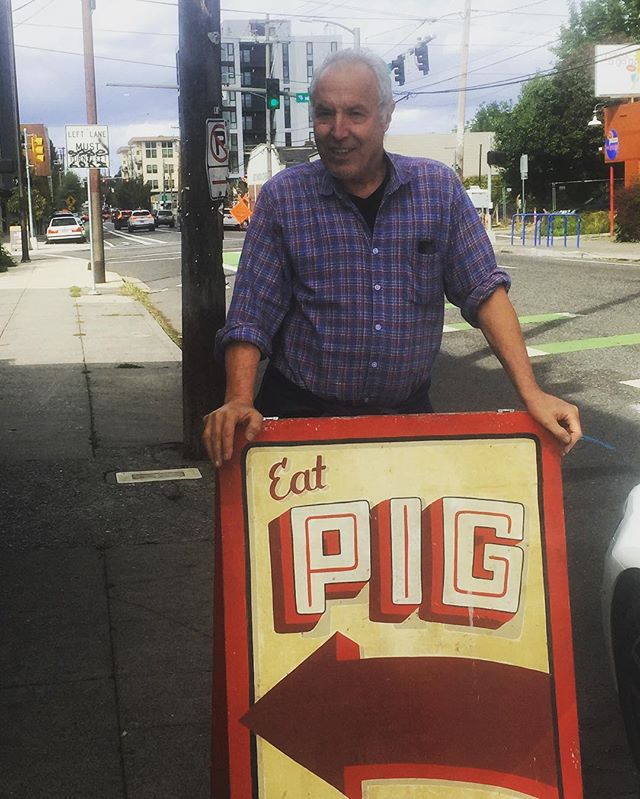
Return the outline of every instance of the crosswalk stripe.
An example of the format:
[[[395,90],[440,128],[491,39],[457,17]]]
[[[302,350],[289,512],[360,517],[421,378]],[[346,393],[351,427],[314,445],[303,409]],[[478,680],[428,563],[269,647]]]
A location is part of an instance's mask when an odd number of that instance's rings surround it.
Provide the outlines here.
[[[624,334],[612,336],[596,338],[592,338],[537,344],[533,347],[526,347],[530,356],[535,357],[541,355],[545,355],[566,353],[597,349],[611,348],[623,346],[631,346],[640,344],[640,334]]]
[[[573,318],[577,316],[577,314],[566,312],[551,313],[528,315],[518,317],[520,324],[530,324],[543,323],[549,321],[556,321],[560,319]],[[443,332],[452,332],[472,329],[472,326],[466,322],[461,322],[443,326]]]
[[[630,380],[620,381],[621,384],[627,385],[636,388],[640,388],[640,379],[632,379]]]

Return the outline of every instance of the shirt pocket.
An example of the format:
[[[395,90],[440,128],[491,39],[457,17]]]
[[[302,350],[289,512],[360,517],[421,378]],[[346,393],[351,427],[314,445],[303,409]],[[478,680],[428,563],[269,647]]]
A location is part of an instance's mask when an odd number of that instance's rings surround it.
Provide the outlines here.
[[[422,305],[428,305],[442,301],[444,290],[442,268],[442,259],[438,252],[420,253],[415,246],[408,246],[405,255],[406,272],[405,283],[407,296],[410,301]]]

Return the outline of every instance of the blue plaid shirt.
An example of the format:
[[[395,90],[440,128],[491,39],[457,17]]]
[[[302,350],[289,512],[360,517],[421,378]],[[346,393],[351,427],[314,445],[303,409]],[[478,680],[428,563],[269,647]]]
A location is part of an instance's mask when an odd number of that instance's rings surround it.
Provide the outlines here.
[[[475,326],[479,306],[499,286],[510,287],[509,274],[497,268],[494,253],[477,213],[454,172],[436,161],[388,154],[388,180],[372,234],[349,197],[320,161],[285,169],[263,186],[245,239],[227,322],[217,337],[218,353],[233,341],[253,342],[287,379],[323,398],[392,406],[408,397],[416,387],[428,380],[441,344],[445,296],[461,309],[463,317]]]

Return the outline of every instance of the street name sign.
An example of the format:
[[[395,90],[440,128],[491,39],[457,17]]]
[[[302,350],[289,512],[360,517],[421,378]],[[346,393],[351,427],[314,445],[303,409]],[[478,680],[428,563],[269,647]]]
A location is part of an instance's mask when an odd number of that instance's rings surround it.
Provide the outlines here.
[[[67,169],[90,168],[109,169],[109,150],[108,129],[107,125],[65,125],[65,154]]]
[[[206,119],[206,161],[210,199],[219,199],[225,197],[227,189],[229,154],[229,147],[227,129],[225,120],[221,118]]]
[[[286,796],[320,799],[469,799],[580,799],[582,795],[562,503],[559,447],[526,413],[267,420],[258,439],[248,444],[239,431],[234,457],[219,470],[215,559],[212,795],[226,799],[281,799]]]
[[[300,92],[295,94],[295,101],[298,103],[309,103],[309,93],[307,92]]]

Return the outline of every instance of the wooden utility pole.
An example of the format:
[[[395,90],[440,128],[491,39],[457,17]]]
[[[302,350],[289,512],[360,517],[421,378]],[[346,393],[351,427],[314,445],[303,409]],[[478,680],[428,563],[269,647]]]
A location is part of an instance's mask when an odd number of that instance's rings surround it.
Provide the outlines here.
[[[94,283],[105,283],[105,264],[102,219],[102,207],[100,189],[100,169],[88,169],[88,179],[91,228],[90,232]],[[92,10],[95,6],[95,0],[81,0],[82,6],[83,43],[87,118],[87,124],[97,124],[97,111],[92,23]]]
[[[182,244],[182,334],[183,440],[186,457],[205,457],[201,441],[202,417],[223,402],[225,387],[223,366],[214,360],[214,341],[216,332],[225,324],[225,280],[222,263],[223,226],[219,207],[222,200],[210,200],[207,170],[207,119],[222,117],[220,7],[219,0],[179,0],[179,50],[178,54],[181,184],[180,208]]]
[[[468,66],[471,13],[471,0],[465,0],[465,6],[463,28],[463,35],[460,58],[460,67],[458,97],[457,115],[456,138],[455,161],[455,168],[461,181],[463,179],[464,161],[464,145],[465,111]]]

